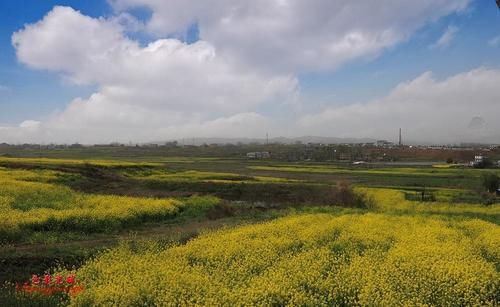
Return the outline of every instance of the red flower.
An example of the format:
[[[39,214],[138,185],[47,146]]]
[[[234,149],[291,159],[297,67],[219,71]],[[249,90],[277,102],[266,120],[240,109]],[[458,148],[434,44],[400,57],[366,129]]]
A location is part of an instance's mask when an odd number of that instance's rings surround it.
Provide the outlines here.
[[[46,285],[49,285],[51,282],[51,276],[49,275],[44,275],[43,283]]]
[[[67,283],[70,284],[74,284],[75,282],[75,275],[69,275],[66,280]]]
[[[31,282],[33,284],[38,285],[40,283],[40,279],[39,279],[38,275],[32,275]]]

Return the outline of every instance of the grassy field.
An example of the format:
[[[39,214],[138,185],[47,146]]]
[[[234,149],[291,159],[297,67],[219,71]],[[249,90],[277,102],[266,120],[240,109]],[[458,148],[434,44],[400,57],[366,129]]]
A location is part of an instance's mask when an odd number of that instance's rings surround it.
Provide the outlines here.
[[[0,300],[19,305],[189,305],[447,305],[499,305],[500,295],[500,206],[497,198],[483,191],[481,184],[482,176],[489,172],[500,174],[499,170],[477,170],[453,167],[397,167],[393,166],[303,163],[286,164],[269,161],[250,161],[237,159],[154,157],[119,160],[104,157],[93,160],[1,157],[0,162],[0,247],[0,281],[19,282],[28,280],[32,274],[74,274],[85,290],[76,296],[50,297],[20,294],[7,285],[0,293]]]

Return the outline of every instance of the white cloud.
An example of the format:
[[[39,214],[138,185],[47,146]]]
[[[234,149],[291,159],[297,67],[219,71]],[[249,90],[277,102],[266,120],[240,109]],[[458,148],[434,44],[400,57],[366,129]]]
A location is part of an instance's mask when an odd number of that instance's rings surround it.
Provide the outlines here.
[[[86,74],[89,69],[88,65],[93,63],[103,65],[106,60],[122,50],[136,46],[133,42],[123,38],[120,25],[105,19],[95,19],[80,14],[68,7],[56,7],[37,23],[28,25],[23,29],[13,34],[12,40],[19,61],[33,68],[44,69],[66,73],[84,81],[94,81],[86,79]],[[106,67],[102,67],[104,73]]]
[[[437,48],[440,49],[444,49],[450,46],[450,45],[455,38],[459,30],[457,27],[453,26],[448,26],[446,30],[444,32],[436,42],[429,46],[429,48],[433,49]]]
[[[146,25],[150,31],[159,35],[185,32],[189,25],[196,22],[200,29],[200,35],[203,39],[211,42],[225,57],[264,68],[280,71],[330,70],[359,57],[375,55],[406,39],[417,29],[425,24],[448,14],[464,10],[471,0],[402,0],[398,1],[388,0],[369,1],[363,0],[252,0],[215,0],[209,1],[187,0],[110,0],[117,11],[125,11],[133,7],[143,6],[152,9],[152,17]]]
[[[21,128],[0,128],[3,134],[11,138],[6,141],[16,142],[21,139],[36,142],[58,139],[65,142],[73,142],[77,141],[87,143],[115,140],[126,142],[130,140],[163,140],[171,138],[188,137],[219,137],[263,136],[269,130],[275,135],[295,136],[300,135],[315,135],[345,137],[362,137],[383,138],[396,141],[399,127],[403,128],[405,141],[446,143],[450,142],[471,141],[498,142],[500,138],[500,123],[498,119],[498,103],[500,99],[500,70],[480,68],[467,72],[458,74],[443,80],[434,79],[431,72],[427,72],[412,80],[399,84],[387,96],[368,102],[327,108],[320,112],[297,117],[285,121],[281,118],[271,118],[255,112],[243,112],[207,120],[201,113],[193,113],[187,118],[185,114],[173,112],[162,113],[139,105],[116,106],[113,102],[102,103],[105,97],[98,93],[87,100],[76,100],[62,113],[43,123],[31,122],[23,124]]]
[[[499,112],[500,92],[498,85],[500,81],[500,70],[492,70],[482,68],[459,74],[441,81],[435,80],[430,72],[425,73],[413,80],[399,84],[389,95],[378,100],[333,108],[327,108],[321,113],[304,116],[298,121],[303,133],[310,133],[348,137],[361,136],[396,140],[399,127],[404,129],[406,138],[413,141],[449,142],[458,141],[487,141],[498,142],[500,138],[500,121],[498,121]],[[480,117],[485,123],[483,129],[471,129],[470,124],[474,117]]]
[[[41,123],[42,122],[31,120],[25,120],[27,121],[23,121],[19,126],[21,128],[27,129],[31,129],[35,130],[38,129]]]
[[[12,39],[20,61],[31,67],[60,72],[75,83],[95,83],[100,90],[87,99],[75,99],[67,108],[35,126],[31,120],[21,124],[22,132],[34,134],[37,140],[68,142],[74,140],[96,141],[165,139],[176,135],[208,133],[235,133],[240,127],[258,122],[253,110],[264,103],[293,101],[298,81],[292,75],[267,75],[249,67],[232,65],[218,55],[217,51],[209,42],[201,41],[189,45],[175,39],[159,39],[143,47],[126,37],[121,26],[113,20],[89,18],[68,7],[56,7],[41,21],[15,33]],[[229,131],[219,128],[223,123],[227,125]]]
[[[488,42],[489,45],[493,47],[495,47],[500,46],[500,36],[496,36],[496,37],[491,38]]]
[[[294,91],[296,84],[295,77],[286,75],[272,76],[260,74],[250,68],[231,65],[217,54],[216,50],[210,43],[203,41],[188,45],[175,39],[159,39],[142,48],[124,36],[119,26],[104,19],[94,19],[83,15],[68,7],[57,7],[41,21],[14,34],[13,41],[20,61],[32,67],[63,72],[72,80],[79,83],[97,83],[100,87],[99,96],[102,102],[118,101],[122,104],[131,104],[180,110],[244,111],[277,95]]]

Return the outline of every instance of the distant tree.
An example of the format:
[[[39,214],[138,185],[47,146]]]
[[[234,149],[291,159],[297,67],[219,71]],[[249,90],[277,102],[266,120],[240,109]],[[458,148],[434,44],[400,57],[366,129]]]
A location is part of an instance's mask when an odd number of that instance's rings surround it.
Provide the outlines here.
[[[448,164],[452,164],[453,162],[453,158],[449,157],[448,159],[447,157],[446,163]]]
[[[478,168],[482,169],[485,168],[490,168],[494,167],[494,165],[493,161],[487,158],[485,158],[482,162],[478,163],[473,167]]]
[[[500,177],[497,175],[493,173],[490,173],[483,175],[483,186],[488,192],[493,193],[499,188],[500,182]]]
[[[484,167],[487,168],[493,168],[494,166],[494,164],[492,160],[490,159],[485,159],[484,163]]]

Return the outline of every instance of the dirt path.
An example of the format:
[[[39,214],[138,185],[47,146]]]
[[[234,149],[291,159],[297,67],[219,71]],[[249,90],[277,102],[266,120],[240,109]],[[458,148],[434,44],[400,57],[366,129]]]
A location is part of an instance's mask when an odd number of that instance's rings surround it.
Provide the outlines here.
[[[30,244],[28,243],[14,244],[0,248],[16,254],[25,254],[42,255],[46,252],[56,250],[86,249],[90,248],[95,249],[102,249],[112,247],[122,240],[161,240],[184,243],[191,239],[196,237],[201,233],[218,229],[220,228],[234,226],[242,223],[242,220],[238,219],[224,218],[226,219],[208,220],[198,220],[181,223],[163,224],[154,224],[144,225],[139,228],[131,230],[125,230],[116,234],[100,235],[87,239],[68,242],[50,243],[40,243]]]
[[[43,244],[39,243],[33,244],[23,243],[0,247],[0,284],[7,282],[22,282],[28,280],[32,274],[40,274],[56,267],[63,267],[72,268],[79,267],[89,259],[101,251],[117,246],[120,242],[130,240],[135,241],[150,240],[183,244],[203,233],[227,227],[232,227],[250,222],[255,222],[259,219],[223,218],[215,220],[195,220],[170,224],[149,224],[133,230],[123,231],[116,234],[94,236],[88,239],[67,242]]]

